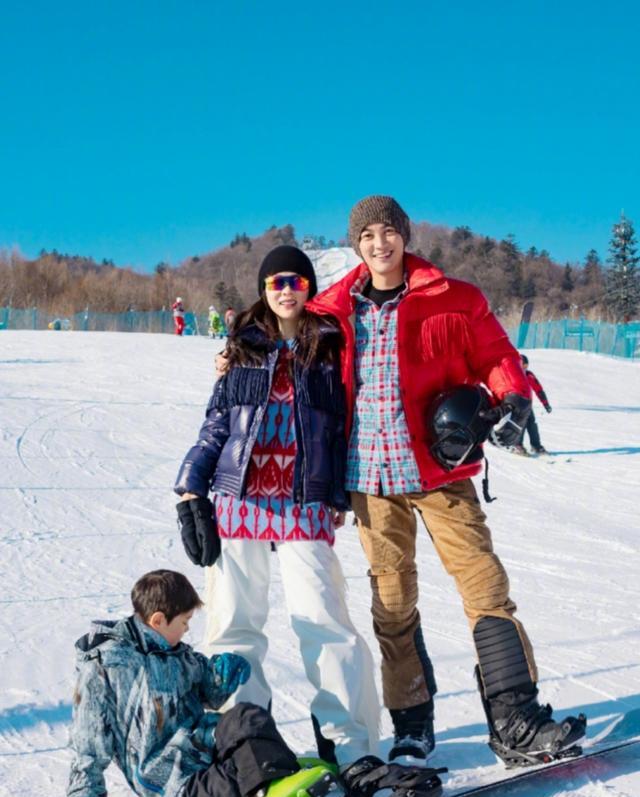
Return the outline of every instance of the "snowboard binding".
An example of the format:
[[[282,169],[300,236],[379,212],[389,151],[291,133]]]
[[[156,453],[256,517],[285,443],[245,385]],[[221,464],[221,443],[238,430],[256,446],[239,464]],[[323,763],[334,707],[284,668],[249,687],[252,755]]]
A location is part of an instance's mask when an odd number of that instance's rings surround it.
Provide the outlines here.
[[[575,743],[585,736],[587,717],[581,713],[577,717],[567,716],[561,723],[552,719],[552,709],[550,705],[540,705],[536,699],[537,689],[529,701],[514,707],[506,717],[496,720],[490,701],[485,697],[478,668],[476,666],[476,676],[490,732],[489,746],[508,768],[524,767],[577,757],[582,754],[582,747]]]
[[[386,764],[380,759],[374,756],[368,755],[357,760],[340,774],[350,797],[371,797],[381,790],[391,790],[393,797],[440,797],[442,793],[442,784],[439,774],[446,772],[446,768],[435,769],[416,766],[406,766],[392,763]]]
[[[269,797],[346,797],[346,791],[338,776],[336,767],[319,759],[298,759],[301,769],[291,775],[272,781],[263,793]]]
[[[493,751],[505,764],[507,769],[532,766],[540,764],[546,764],[557,761],[579,757],[582,753],[582,747],[578,745],[573,745],[566,748],[562,748],[555,752],[546,750],[528,751],[508,747],[501,743],[498,738],[491,736],[489,742],[489,746]]]

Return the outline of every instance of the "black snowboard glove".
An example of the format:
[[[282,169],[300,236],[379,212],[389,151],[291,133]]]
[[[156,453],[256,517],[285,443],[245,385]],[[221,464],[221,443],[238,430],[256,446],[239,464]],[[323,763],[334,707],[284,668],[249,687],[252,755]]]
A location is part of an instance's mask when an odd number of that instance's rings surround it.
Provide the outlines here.
[[[489,410],[480,411],[479,415],[494,426],[490,434],[490,440],[500,447],[509,448],[519,444],[530,413],[532,404],[531,400],[517,394],[507,394],[500,405]]]
[[[539,395],[539,397],[547,413],[551,413],[552,409],[550,405],[547,397],[545,392],[543,390]]]
[[[221,546],[212,504],[208,498],[199,497],[194,499],[179,502],[176,506],[182,541],[188,557],[194,564],[205,567],[213,565],[220,554]]]

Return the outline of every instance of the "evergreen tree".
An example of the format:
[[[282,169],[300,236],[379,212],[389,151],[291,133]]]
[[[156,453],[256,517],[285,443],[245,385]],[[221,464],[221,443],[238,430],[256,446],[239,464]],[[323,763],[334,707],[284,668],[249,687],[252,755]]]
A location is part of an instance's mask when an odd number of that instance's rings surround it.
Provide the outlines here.
[[[566,292],[571,292],[574,288],[574,282],[573,278],[572,269],[569,263],[566,263],[563,277],[561,285],[561,289]]]
[[[625,323],[637,315],[640,302],[640,274],[638,270],[638,263],[640,259],[636,254],[636,244],[634,227],[631,221],[622,212],[620,221],[613,225],[612,230],[613,234],[610,242],[608,262],[610,266],[606,276],[606,292],[605,301],[613,314],[616,321]]]
[[[460,247],[472,239],[472,233],[469,227],[465,225],[466,226],[459,226],[455,228],[451,236],[451,243],[454,248]]]
[[[295,231],[293,225],[288,224],[283,227],[279,229],[274,238],[279,239],[282,244],[289,245],[296,245],[295,235]]]
[[[601,262],[597,252],[595,249],[591,249],[586,255],[584,265],[584,280],[586,284],[592,284],[600,282],[601,278]]]
[[[478,244],[477,250],[480,255],[484,257],[488,257],[495,248],[495,241],[486,235]]]
[[[500,241],[499,248],[502,258],[508,295],[515,298],[522,296],[523,286],[522,264],[519,250],[513,235],[509,234],[506,238]]]
[[[232,285],[226,293],[226,306],[232,307],[236,312],[240,312],[243,308],[243,302],[238,290],[235,285]]]
[[[533,275],[529,274],[525,280],[522,289],[522,298],[527,299],[533,299],[536,295],[536,288],[534,279]]]
[[[220,281],[214,288],[214,295],[217,301],[216,306],[219,307],[224,307],[227,302],[227,287],[224,281]]]

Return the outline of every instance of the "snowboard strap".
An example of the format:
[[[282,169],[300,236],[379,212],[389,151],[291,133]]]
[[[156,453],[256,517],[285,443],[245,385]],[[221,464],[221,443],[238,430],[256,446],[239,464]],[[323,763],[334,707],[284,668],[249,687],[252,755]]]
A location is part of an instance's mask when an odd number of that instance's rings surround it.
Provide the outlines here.
[[[486,503],[490,503],[498,499],[495,497],[491,497],[489,493],[489,463],[487,458],[485,455],[485,471],[484,476],[482,480],[482,484],[483,496]]]
[[[448,771],[445,767],[437,769],[418,766],[405,766],[393,763],[387,764],[375,756],[369,755],[358,760],[344,770],[341,775],[351,797],[372,797],[378,791],[391,789],[394,797],[438,797],[442,794],[442,784],[439,775]]]

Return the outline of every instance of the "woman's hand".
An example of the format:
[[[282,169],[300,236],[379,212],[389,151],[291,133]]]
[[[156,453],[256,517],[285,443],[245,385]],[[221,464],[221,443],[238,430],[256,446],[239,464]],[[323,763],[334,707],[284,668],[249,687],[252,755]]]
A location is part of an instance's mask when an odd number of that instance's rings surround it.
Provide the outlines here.
[[[225,352],[216,355],[215,360],[216,373],[216,377],[220,378],[227,372],[228,368],[228,359]]]
[[[345,522],[346,513],[344,511],[340,511],[332,507],[330,509],[330,515],[334,525],[336,529],[344,526]]]

